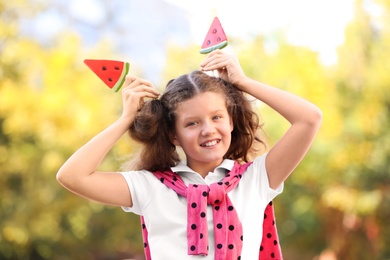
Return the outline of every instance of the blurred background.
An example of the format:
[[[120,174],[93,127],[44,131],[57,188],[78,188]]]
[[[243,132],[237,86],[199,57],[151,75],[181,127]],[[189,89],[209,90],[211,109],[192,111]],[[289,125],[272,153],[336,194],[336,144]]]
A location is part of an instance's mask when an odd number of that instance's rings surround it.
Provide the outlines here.
[[[124,60],[131,62],[130,73],[151,80],[161,91],[169,79],[198,68],[205,56],[198,53],[214,15],[219,17],[229,39],[228,51],[236,52],[248,76],[304,97],[321,108],[324,115],[322,127],[312,148],[302,163],[286,182],[284,193],[275,200],[278,229],[284,256],[286,260],[390,259],[390,120],[390,2],[386,0],[337,0],[211,1],[146,0],[142,1],[66,0],[0,0],[0,259],[143,259],[143,247],[138,216],[125,213],[119,208],[105,206],[80,198],[59,186],[55,178],[57,170],[75,150],[117,118],[121,111],[121,96],[106,87],[83,63],[84,58],[100,58]],[[268,107],[259,103],[258,108],[265,125],[269,146],[273,145],[288,127],[287,123]],[[127,137],[123,137],[103,163],[102,170],[119,170],[132,148]]]

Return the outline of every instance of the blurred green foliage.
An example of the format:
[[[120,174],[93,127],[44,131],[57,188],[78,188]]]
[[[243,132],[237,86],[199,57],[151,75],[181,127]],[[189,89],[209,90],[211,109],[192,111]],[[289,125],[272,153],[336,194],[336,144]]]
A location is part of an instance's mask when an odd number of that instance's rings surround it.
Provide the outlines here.
[[[390,3],[384,0],[375,2],[382,9],[381,16],[372,16],[366,11],[362,0],[356,0],[354,20],[346,28],[344,45],[339,48],[339,60],[336,66],[326,67],[321,64],[316,53],[306,48],[289,45],[282,36],[272,41],[272,51],[265,47],[269,40],[259,36],[250,42],[243,43],[233,38],[232,43],[248,76],[297,94],[313,102],[322,109],[324,116],[323,125],[310,152],[292,176],[286,181],[285,192],[275,200],[279,232],[285,259],[386,259],[390,259],[390,228],[388,221],[390,214],[390,72]],[[125,213],[120,209],[89,202],[66,191],[55,181],[55,174],[64,161],[82,144],[117,118],[121,108],[121,99],[94,77],[82,63],[84,56],[119,55],[102,43],[89,52],[82,50],[79,36],[63,31],[58,41],[49,46],[44,46],[19,34],[19,20],[26,16],[33,16],[40,6],[32,10],[26,6],[26,0],[8,1],[0,0],[0,210],[0,259],[112,259],[135,258],[143,253],[139,220],[137,216]],[[204,56],[198,55],[198,46],[191,46],[186,49],[171,45],[167,51],[168,58],[161,86],[170,79],[197,68]],[[265,124],[269,146],[276,142],[288,126],[284,120],[262,104],[257,105]],[[132,151],[126,136],[112,151],[102,165],[103,169],[119,169],[122,158]]]

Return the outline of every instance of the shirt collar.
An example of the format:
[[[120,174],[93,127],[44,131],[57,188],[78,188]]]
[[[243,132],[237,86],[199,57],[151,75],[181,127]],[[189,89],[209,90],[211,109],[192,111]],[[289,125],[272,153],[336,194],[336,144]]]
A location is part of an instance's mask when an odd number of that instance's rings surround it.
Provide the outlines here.
[[[171,167],[171,170],[175,173],[179,174],[180,173],[184,173],[189,172],[196,173],[196,172],[192,170],[192,169],[182,162],[180,162],[180,163],[173,167]],[[220,165],[215,168],[214,172],[224,170],[231,171],[234,165],[234,160],[228,159],[224,159],[222,163]]]

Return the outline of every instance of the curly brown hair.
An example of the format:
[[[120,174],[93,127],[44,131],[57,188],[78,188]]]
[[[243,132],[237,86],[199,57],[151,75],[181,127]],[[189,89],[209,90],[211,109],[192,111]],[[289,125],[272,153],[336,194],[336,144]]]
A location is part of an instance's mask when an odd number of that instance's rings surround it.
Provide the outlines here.
[[[142,147],[136,157],[131,161],[130,166],[131,170],[140,170],[142,169],[150,171],[165,170],[177,164],[181,160],[175,146],[171,141],[170,137],[174,131],[177,105],[181,102],[188,100],[192,98],[199,93],[210,92],[218,93],[225,97],[227,111],[232,120],[234,128],[231,134],[231,143],[229,148],[224,157],[230,159],[247,162],[252,159],[260,151],[259,144],[265,148],[265,143],[259,135],[259,130],[263,129],[260,124],[258,115],[253,110],[249,100],[245,97],[244,93],[233,85],[217,77],[210,76],[201,71],[195,71],[181,76],[168,82],[164,92],[159,99],[146,101],[138,113],[134,121],[129,128],[129,133],[132,139],[142,144]]]

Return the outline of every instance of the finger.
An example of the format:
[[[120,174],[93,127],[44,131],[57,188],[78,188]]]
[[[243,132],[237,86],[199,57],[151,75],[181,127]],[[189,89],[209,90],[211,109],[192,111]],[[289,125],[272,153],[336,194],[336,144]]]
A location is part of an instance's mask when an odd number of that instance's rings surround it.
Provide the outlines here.
[[[154,88],[153,84],[149,81],[141,78],[134,78],[136,79],[132,81],[130,85],[133,85],[131,86],[135,87],[139,85],[143,85],[148,86]]]
[[[123,91],[129,88],[134,88],[140,85],[150,86],[148,87],[154,88],[153,84],[150,81],[140,78],[130,75],[128,76],[126,76],[125,83],[125,85],[122,90]]]
[[[146,92],[152,94],[150,95],[158,96],[160,95],[159,90],[158,92],[155,88],[145,85],[140,85],[132,89],[134,93],[139,92]]]
[[[149,81],[132,75],[127,75],[125,79],[125,85],[127,86],[131,85],[135,86],[141,84],[152,86],[154,85]]]
[[[128,86],[129,85],[134,81],[135,81],[136,77],[132,75],[127,75],[125,79],[124,87]]]
[[[229,60],[225,57],[215,57],[215,58],[211,60],[204,64],[205,65],[201,68],[205,71],[215,70],[219,70],[223,68],[225,68],[229,66]]]
[[[141,109],[141,108],[145,102],[146,99],[154,99],[158,98],[153,94],[146,91],[142,92],[137,92],[125,97],[123,101],[124,106],[126,107],[125,110],[127,110],[127,108],[131,108],[132,109],[136,108],[137,110]]]
[[[155,94],[145,91],[144,92],[140,92],[134,93],[133,94],[128,96],[124,101],[126,102],[135,103],[135,104],[139,102],[140,100],[144,100],[146,98],[155,99],[158,97]]]
[[[133,96],[131,95],[137,96],[142,95],[140,96],[145,96],[145,95],[152,98],[158,98],[160,94],[159,91],[158,91],[152,87],[145,85],[141,84],[143,85],[138,85],[134,87],[128,87],[123,89],[122,91],[122,95],[127,96]]]
[[[207,56],[207,58],[210,57],[210,58],[214,56],[224,54],[224,52],[219,49],[214,49],[216,50],[212,50]]]
[[[209,62],[213,60],[214,57],[218,54],[220,54],[220,50],[214,50],[212,51],[208,54],[204,60],[200,65],[201,67],[208,66],[206,65],[210,63]]]

